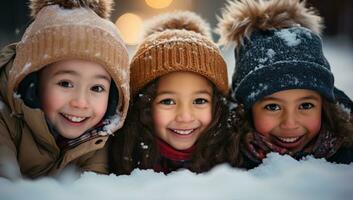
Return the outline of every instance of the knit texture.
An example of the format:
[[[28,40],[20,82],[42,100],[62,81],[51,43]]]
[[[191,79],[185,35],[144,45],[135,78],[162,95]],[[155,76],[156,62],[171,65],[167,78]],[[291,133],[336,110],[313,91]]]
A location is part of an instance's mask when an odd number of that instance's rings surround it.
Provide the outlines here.
[[[320,36],[323,26],[321,17],[316,13],[315,9],[306,5],[306,1],[296,0],[266,0],[262,1],[252,0],[231,0],[226,7],[218,24],[217,30],[220,35],[220,43],[223,44],[235,43],[235,55],[236,63],[232,81],[232,98],[243,104],[247,110],[257,101],[268,95],[284,90],[293,89],[307,89],[315,91],[319,93],[329,101],[334,101],[334,77],[330,70],[330,66],[322,52],[322,44]]]
[[[244,45],[239,48],[239,53],[235,49],[236,61],[237,59],[236,68],[232,82],[233,97],[244,103],[245,108],[249,108],[257,101],[266,96],[282,90],[295,89],[306,89],[313,90],[318,92],[329,101],[334,101],[334,77],[330,70],[330,66],[323,54],[321,40],[319,36],[315,34],[307,28],[295,26],[293,27],[276,30],[257,31],[253,33],[250,38],[244,40]]]
[[[127,112],[129,99],[129,76],[128,53],[126,48],[115,25],[108,20],[100,17],[93,10],[84,7],[76,8],[63,8],[58,5],[49,5],[42,8],[36,15],[34,20],[26,30],[16,49],[16,56],[14,61],[13,68],[10,72],[9,81],[11,83],[8,87],[9,92],[16,91],[21,81],[30,73],[37,71],[50,64],[61,60],[70,59],[82,59],[98,63],[104,67],[111,76],[114,81],[119,93],[119,101],[116,109],[121,118],[117,127],[112,130],[113,131],[122,126]],[[10,104],[15,111],[22,112],[16,109],[10,100]],[[14,94],[7,94],[12,97]]]
[[[179,29],[167,29],[162,31],[153,33],[145,38],[139,46],[131,62],[131,84],[132,94],[136,95],[138,91],[148,84],[150,82],[159,77],[172,72],[182,71],[193,72],[201,75],[205,77],[209,80],[224,94],[228,94],[228,79],[226,63],[225,62],[218,47],[206,36],[191,30]]]

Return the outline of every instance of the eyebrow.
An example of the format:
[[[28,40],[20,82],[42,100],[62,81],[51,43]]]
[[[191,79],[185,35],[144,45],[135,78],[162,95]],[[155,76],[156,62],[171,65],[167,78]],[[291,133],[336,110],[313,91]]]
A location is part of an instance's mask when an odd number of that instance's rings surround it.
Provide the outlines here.
[[[305,96],[305,97],[298,99],[301,100],[319,100],[320,98],[316,96],[312,95],[308,95],[310,96]]]
[[[79,73],[75,71],[71,70],[61,70],[59,71],[55,73],[54,72],[54,76],[65,74],[69,74],[75,76],[79,76]],[[94,78],[99,79],[103,79],[107,81],[108,82],[112,81],[111,80],[111,78],[104,75],[98,74],[94,76]]]
[[[296,99],[297,101],[310,100],[315,100],[319,101],[319,98],[317,96],[313,95],[308,95],[310,96],[301,97],[303,98]],[[273,101],[278,101],[283,102],[283,100],[282,99],[270,96],[269,97],[265,97],[259,101],[261,102],[275,100]]]
[[[208,95],[212,96],[212,93],[206,90],[199,90],[201,91],[197,91],[193,94],[208,94]],[[169,94],[177,94],[175,92],[166,90],[167,91],[163,91],[156,94],[158,95]]]

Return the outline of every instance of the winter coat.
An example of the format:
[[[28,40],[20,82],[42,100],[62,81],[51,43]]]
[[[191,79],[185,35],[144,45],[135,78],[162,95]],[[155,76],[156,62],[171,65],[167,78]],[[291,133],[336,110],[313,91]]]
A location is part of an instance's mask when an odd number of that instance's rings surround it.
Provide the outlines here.
[[[34,109],[25,105],[23,100],[13,91],[8,91],[8,86],[15,83],[8,82],[16,49],[16,44],[6,46],[0,54],[0,150],[0,176],[4,176],[13,179],[21,177],[34,178],[46,175],[55,175],[71,164],[83,171],[93,171],[99,173],[108,173],[107,158],[107,145],[105,145],[109,134],[101,134],[80,140],[72,147],[65,150],[59,148],[56,141],[47,124],[44,114],[41,109]]]

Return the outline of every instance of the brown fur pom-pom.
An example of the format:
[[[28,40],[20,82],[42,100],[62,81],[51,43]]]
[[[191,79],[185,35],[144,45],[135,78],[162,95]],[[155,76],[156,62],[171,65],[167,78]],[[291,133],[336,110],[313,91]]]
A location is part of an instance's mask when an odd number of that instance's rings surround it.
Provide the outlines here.
[[[35,17],[37,14],[43,7],[51,5],[58,5],[66,9],[83,7],[92,9],[96,14],[103,18],[109,18],[112,10],[113,5],[113,1],[111,0],[30,0],[30,4],[31,14],[32,17]]]
[[[184,29],[189,31],[193,31],[209,38],[211,37],[209,24],[198,15],[192,12],[188,11],[179,11],[170,13],[166,14],[163,14],[153,18],[149,21],[148,21],[146,26],[145,28],[144,37],[146,37],[156,32],[161,32],[168,29],[170,30],[177,29],[181,30]]]
[[[222,17],[219,20],[218,26],[216,31],[220,36],[219,44],[224,45],[233,42],[237,46],[243,43],[244,37],[250,37],[251,33],[256,30],[262,30],[286,28],[293,26],[298,25],[311,29],[314,33],[319,34],[321,33],[323,26],[323,21],[321,17],[317,15],[315,10],[312,8],[306,8],[306,1],[294,0],[236,0],[230,1],[224,10]]]

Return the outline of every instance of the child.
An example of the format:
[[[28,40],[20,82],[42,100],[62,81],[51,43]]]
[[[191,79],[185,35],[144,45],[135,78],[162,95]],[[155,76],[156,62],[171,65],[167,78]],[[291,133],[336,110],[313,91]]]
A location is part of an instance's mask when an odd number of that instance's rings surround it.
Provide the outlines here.
[[[108,173],[107,161],[108,157],[106,141],[109,135],[122,126],[126,115],[129,99],[129,74],[127,50],[120,37],[115,25],[108,20],[112,1],[60,1],[32,0],[30,5],[34,20],[26,30],[21,41],[16,45],[11,45],[2,51],[0,59],[1,67],[0,153],[0,175],[12,179],[23,178],[34,178],[46,175],[55,175],[71,164],[83,171],[93,171],[99,173]]]
[[[167,174],[180,168],[186,168],[196,172],[207,170],[223,160],[225,150],[220,147],[227,141],[223,138],[228,137],[225,130],[227,117],[227,103],[225,96],[228,90],[228,84],[226,64],[218,48],[210,39],[207,24],[197,15],[191,12],[183,11],[161,15],[150,21],[150,27],[146,29],[147,36],[139,46],[131,61],[131,86],[133,98],[126,123],[114,139],[112,147],[112,171],[118,174],[129,174],[134,168],[149,169]]]
[[[275,151],[282,154],[287,153],[298,159],[306,155],[312,155],[317,158],[326,158],[329,162],[348,163],[353,162],[353,154],[352,141],[353,135],[352,120],[349,112],[343,112],[340,106],[336,105],[334,91],[334,77],[330,70],[330,66],[323,54],[320,36],[322,26],[320,17],[316,15],[312,8],[305,8],[305,1],[293,0],[284,1],[278,0],[258,1],[252,0],[232,1],[224,13],[218,29],[221,34],[221,43],[225,44],[233,41],[236,46],[235,50],[236,66],[232,84],[232,97],[238,105],[235,111],[233,122],[235,130],[232,149],[237,149],[236,144],[241,143],[240,147],[245,156],[243,166],[247,168],[252,168],[259,164],[268,152]],[[339,99],[344,101],[344,93],[340,93]],[[352,102],[348,98],[347,105]]]

